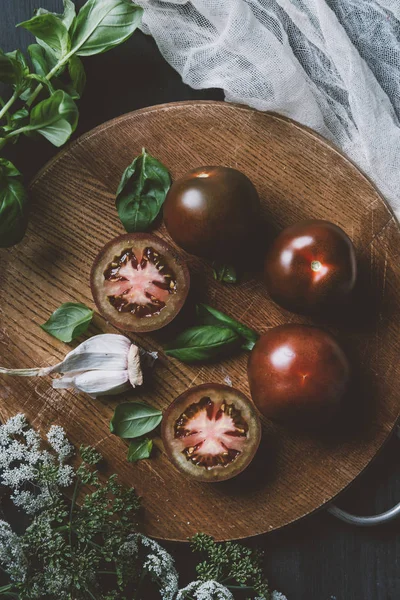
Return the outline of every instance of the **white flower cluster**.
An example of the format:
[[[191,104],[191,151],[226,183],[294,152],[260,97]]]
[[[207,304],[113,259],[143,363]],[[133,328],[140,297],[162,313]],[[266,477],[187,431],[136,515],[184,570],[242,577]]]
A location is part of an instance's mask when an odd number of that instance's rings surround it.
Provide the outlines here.
[[[23,582],[26,578],[28,567],[26,558],[23,551],[19,536],[13,532],[9,524],[4,521],[0,521],[0,563],[10,576],[11,580],[18,582]]]
[[[176,600],[184,600],[189,593],[197,600],[234,600],[234,597],[230,590],[218,582],[210,580],[205,582],[199,581],[195,581],[179,591]]]
[[[64,464],[65,460],[71,456],[73,448],[67,439],[64,430],[58,426],[51,426],[47,438],[57,455],[57,463],[52,453],[46,450],[41,450],[41,437],[37,432],[29,427],[24,415],[18,414],[7,421],[4,425],[0,426],[0,484],[9,487],[12,491],[11,498],[16,506],[23,509],[27,514],[36,514],[52,502],[54,489],[71,486],[74,476],[73,467]],[[43,477],[44,470],[54,467],[54,479],[53,484]]]
[[[120,554],[127,556],[137,556],[141,550],[145,550],[145,556],[143,564],[143,568],[157,581],[161,584],[160,591],[161,598],[164,600],[174,600],[178,591],[178,576],[172,556],[155,541],[141,534],[131,534],[120,548]]]
[[[281,593],[277,591],[274,591],[272,594],[271,600],[287,600],[286,596],[285,596]],[[255,600],[257,600],[256,598]]]
[[[65,433],[64,429],[60,426],[56,425],[52,425],[49,430],[47,434],[47,439],[50,445],[57,454],[59,462],[62,463],[69,458],[70,458],[73,453],[74,449],[68,440]]]

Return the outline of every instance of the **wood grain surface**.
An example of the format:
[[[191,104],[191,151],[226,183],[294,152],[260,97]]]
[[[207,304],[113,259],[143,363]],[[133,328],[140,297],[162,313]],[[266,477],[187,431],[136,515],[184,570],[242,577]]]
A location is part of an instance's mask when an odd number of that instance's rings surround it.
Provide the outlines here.
[[[355,242],[360,268],[359,286],[354,305],[335,322],[319,322],[339,335],[354,365],[354,382],[345,415],[327,431],[302,434],[264,421],[263,443],[253,464],[237,479],[217,485],[197,484],[183,479],[168,462],[157,437],[155,458],[132,465],[126,462],[126,443],[110,434],[108,424],[117,402],[136,398],[164,409],[177,395],[193,384],[229,379],[247,395],[246,354],[210,366],[188,366],[162,355],[162,344],[182,322],[158,334],[134,337],[144,348],[160,350],[158,365],[141,390],[117,399],[92,400],[85,395],[53,390],[48,380],[2,377],[0,415],[3,419],[21,410],[43,431],[51,422],[64,425],[73,442],[93,444],[103,453],[111,470],[117,471],[123,482],[134,485],[143,499],[145,532],[160,539],[183,540],[200,530],[222,539],[241,538],[277,529],[319,508],[346,487],[367,465],[386,440],[398,417],[400,368],[397,360],[400,338],[400,303],[396,294],[400,288],[400,231],[394,216],[372,184],[343,155],[309,131],[281,117],[223,103],[197,102],[165,105],[137,111],[106,123],[79,139],[45,167],[32,184],[32,221],[23,244],[1,253],[0,290],[0,354],[2,367],[46,366],[60,360],[70,348],[48,335],[38,327],[61,302],[81,301],[93,306],[88,279],[93,257],[108,240],[123,232],[114,207],[115,191],[122,172],[143,146],[168,166],[174,178],[201,164],[221,164],[239,168],[252,179],[261,196],[265,223],[265,247],[275,231],[302,218],[327,218],[342,227]],[[284,322],[311,322],[282,310],[270,301],[257,273],[244,277],[239,286],[227,287],[213,281],[210,267],[200,259],[187,257],[192,276],[192,299],[204,300],[261,332]],[[98,315],[89,334],[114,331]],[[248,263],[257,268],[259,258],[249,253]],[[162,224],[156,233],[168,239]]]

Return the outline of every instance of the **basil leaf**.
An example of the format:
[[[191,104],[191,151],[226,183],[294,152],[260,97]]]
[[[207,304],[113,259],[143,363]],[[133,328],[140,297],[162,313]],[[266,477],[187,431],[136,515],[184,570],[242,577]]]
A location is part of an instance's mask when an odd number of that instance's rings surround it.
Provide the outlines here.
[[[148,438],[140,438],[131,442],[128,451],[127,460],[130,462],[136,462],[139,460],[145,459],[150,457],[153,446],[153,441]]]
[[[66,54],[69,48],[69,38],[67,29],[63,21],[56,15],[52,13],[45,13],[42,11],[38,11],[36,15],[29,20],[19,23],[16,27],[23,27],[29,31],[39,40],[43,42],[53,49],[60,56]]]
[[[0,158],[0,247],[9,247],[15,245],[23,238],[27,226],[28,198],[26,190],[20,178],[20,173],[10,161]]]
[[[80,10],[71,29],[71,47],[73,52],[80,56],[88,56],[104,52],[120,44],[130,37],[136,28],[140,25],[143,9],[135,5],[129,0],[88,0]]]
[[[22,130],[25,133],[36,131],[58,147],[64,144],[69,138],[76,127],[78,119],[78,110],[75,103],[67,93],[61,90],[57,90],[51,97],[40,102],[32,108],[29,125],[25,126]]]
[[[181,333],[174,341],[168,344],[165,350],[166,354],[187,363],[205,361],[223,356],[231,352],[240,346],[240,336],[233,330],[227,327],[222,327],[210,325],[203,325],[190,328]]]
[[[68,62],[68,66],[69,74],[71,78],[73,88],[80,98],[84,90],[86,82],[86,75],[84,67],[82,61],[77,56],[73,55]]]
[[[231,265],[227,265],[214,261],[212,264],[213,273],[214,279],[223,283],[234,284],[237,282],[237,274],[235,268]]]
[[[255,331],[238,321],[208,305],[200,303],[196,305],[196,311],[199,322],[205,325],[216,325],[229,327],[243,338],[242,349],[247,350],[252,350],[259,337],[259,335]]]
[[[64,342],[69,342],[78,337],[86,331],[90,324],[94,313],[85,304],[68,302],[63,304],[55,310],[48,320],[40,327],[45,331],[54,337]]]
[[[54,54],[48,51],[44,46],[37,44],[31,44],[28,48],[28,52],[34,69],[37,74],[45,77],[57,63],[57,59]]]
[[[4,54],[0,49],[0,81],[7,84],[16,85],[23,79],[25,73],[24,58],[20,51],[16,51],[13,53]]]
[[[149,154],[143,149],[141,154],[127,168],[123,174],[117,191],[116,206],[120,219],[127,232],[137,232],[146,231],[155,220],[163,204],[171,184],[171,179],[168,171],[164,165]]]
[[[162,419],[162,412],[146,404],[137,402],[125,403],[119,404],[116,408],[112,419],[110,423],[110,431],[119,437],[124,438],[137,438],[142,436],[156,428],[160,423]]]
[[[63,22],[67,30],[69,30],[74,21],[74,20],[76,16],[76,11],[74,2],[71,0],[63,0],[64,9],[64,13],[62,15],[58,15]]]

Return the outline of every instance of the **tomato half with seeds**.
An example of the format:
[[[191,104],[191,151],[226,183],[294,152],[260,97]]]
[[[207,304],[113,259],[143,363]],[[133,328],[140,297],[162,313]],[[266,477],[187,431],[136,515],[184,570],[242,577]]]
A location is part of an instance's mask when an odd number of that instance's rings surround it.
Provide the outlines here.
[[[261,424],[253,403],[241,392],[231,387],[220,384],[210,383],[190,388],[172,402],[162,418],[162,436],[166,453],[176,468],[189,478],[204,482],[217,482],[229,479],[241,473],[251,462],[259,446],[261,437]]]
[[[264,272],[265,280],[271,298],[282,307],[297,313],[314,314],[343,303],[349,297],[355,286],[357,267],[354,247],[349,237],[341,228],[330,222],[321,220],[307,220],[288,227],[281,232],[275,240],[266,256]]]
[[[106,244],[95,259],[91,273],[91,287],[94,300],[99,311],[107,321],[122,330],[136,332],[150,332],[161,328],[171,322],[181,309],[189,292],[190,278],[188,268],[171,246],[155,235],[139,233],[120,235]]]

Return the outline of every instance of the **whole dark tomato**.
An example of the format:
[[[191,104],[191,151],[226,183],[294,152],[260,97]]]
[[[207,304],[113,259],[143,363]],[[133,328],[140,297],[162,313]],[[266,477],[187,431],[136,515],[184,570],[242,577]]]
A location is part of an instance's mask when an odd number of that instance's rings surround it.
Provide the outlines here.
[[[336,412],[340,405],[348,385],[350,372],[349,362],[344,352],[334,337],[326,331],[317,327],[294,324],[289,324],[272,328],[259,339],[250,355],[248,366],[248,375],[252,399],[261,413],[272,420],[314,423],[326,420]]]
[[[173,183],[166,198],[163,211],[166,228],[175,243],[191,254],[212,258],[229,258],[242,250],[242,244],[251,237],[255,229],[259,212],[259,199],[256,189],[248,177],[236,169],[219,166],[204,166],[191,171],[182,178]]]
[[[288,227],[279,234],[266,256],[264,272],[266,285],[272,299],[281,306],[293,312],[311,314],[320,312],[322,309],[342,303],[350,294],[355,286],[356,276],[356,262],[354,246],[349,238],[342,229],[330,222],[321,220],[307,220]]]

